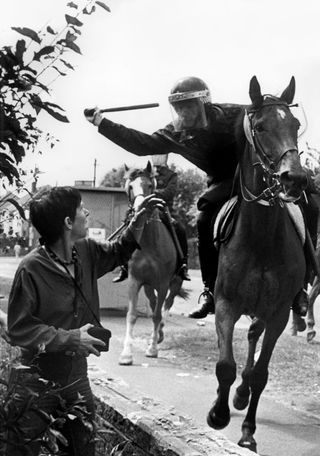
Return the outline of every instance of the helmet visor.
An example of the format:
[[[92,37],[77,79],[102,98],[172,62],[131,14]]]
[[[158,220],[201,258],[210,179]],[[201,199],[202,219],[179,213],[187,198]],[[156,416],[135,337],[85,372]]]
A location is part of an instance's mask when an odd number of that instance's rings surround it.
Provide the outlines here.
[[[171,101],[171,108],[173,120],[173,123],[175,131],[181,131],[185,130],[194,129],[205,128],[207,125],[207,119],[204,104],[202,98],[191,98],[187,99],[184,99],[180,101]]]

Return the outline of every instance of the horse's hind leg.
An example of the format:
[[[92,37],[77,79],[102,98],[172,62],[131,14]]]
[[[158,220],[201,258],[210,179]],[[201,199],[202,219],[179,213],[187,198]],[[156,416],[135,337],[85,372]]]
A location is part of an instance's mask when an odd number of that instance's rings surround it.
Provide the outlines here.
[[[314,315],[314,304],[319,294],[320,290],[320,280],[317,276],[313,283],[311,291],[309,297],[309,303],[307,315],[307,341],[310,342],[315,338],[316,332],[314,329],[315,322]]]
[[[251,396],[247,413],[242,425],[242,436],[239,442],[238,441],[239,446],[244,447],[256,453],[256,442],[253,436],[256,429],[256,413],[260,397],[267,383],[268,377],[268,366],[277,340],[283,331],[288,320],[290,308],[288,304],[288,308],[283,308],[281,314],[277,314],[275,318],[267,323],[263,340],[260,354],[258,359],[251,371],[249,379],[250,384]]]
[[[256,318],[254,318],[249,328],[248,333],[248,352],[246,364],[244,369],[242,373],[242,382],[236,390],[233,400],[233,404],[236,409],[241,410],[245,409],[249,403],[250,391],[250,378],[251,370],[254,364],[255,352],[257,343],[265,327],[263,322]]]
[[[157,296],[156,296],[154,288],[148,285],[144,286],[145,293],[149,301],[150,306],[152,310],[152,314],[153,312],[154,314],[157,303]],[[158,344],[162,342],[164,338],[164,334],[163,330],[164,324],[163,318],[162,318],[159,326],[158,335]]]
[[[233,337],[234,326],[240,315],[232,314],[232,305],[225,302],[217,301],[216,306],[216,315],[215,319],[218,338],[218,342],[220,354],[219,359],[216,365],[216,375],[219,385],[217,393],[217,398],[207,416],[207,422],[209,426],[215,429],[222,429],[227,426],[230,420],[230,411],[228,403],[229,399],[230,388],[236,378],[236,364],[233,355],[232,341]]]
[[[138,298],[140,287],[142,286],[135,281],[130,281],[128,293],[129,301],[128,309],[126,317],[126,332],[123,349],[120,355],[119,360],[119,365],[132,365],[133,363],[132,347],[133,335],[134,326],[136,322],[138,314],[137,309]]]

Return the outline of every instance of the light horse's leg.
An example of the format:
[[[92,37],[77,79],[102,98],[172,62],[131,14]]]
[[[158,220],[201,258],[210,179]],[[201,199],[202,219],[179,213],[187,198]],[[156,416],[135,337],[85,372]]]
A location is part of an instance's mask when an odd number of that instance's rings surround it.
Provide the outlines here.
[[[217,398],[207,416],[207,422],[209,426],[215,429],[222,429],[227,426],[230,420],[230,410],[228,405],[230,389],[236,378],[236,364],[233,355],[233,349],[232,345],[234,328],[236,322],[240,316],[239,311],[235,308],[236,304],[233,305],[226,301],[219,299],[216,303],[216,314],[215,318],[219,349],[220,354],[219,359],[216,365],[216,375],[218,382]]]
[[[244,369],[242,372],[242,381],[236,390],[233,400],[233,404],[236,409],[240,410],[244,410],[247,406],[249,402],[250,394],[250,377],[252,369],[254,365],[256,346],[259,339],[265,328],[264,322],[258,319],[259,318],[254,318],[249,328],[248,333],[248,352],[246,364]]]
[[[141,283],[137,281],[130,277],[129,282],[129,287],[128,292],[129,302],[128,309],[126,317],[126,332],[123,349],[119,359],[119,365],[132,365],[133,363],[132,347],[134,326],[136,322],[138,315],[137,307],[138,301],[138,297],[141,286]]]
[[[154,314],[157,302],[157,297],[154,288],[148,285],[144,286],[145,293],[149,301],[150,306],[152,310],[152,314]],[[164,338],[163,327],[164,327],[164,323],[163,318],[162,319],[159,326],[158,335],[158,344],[162,342]]]
[[[162,308],[167,292],[169,284],[162,284],[161,288],[157,292],[157,300],[155,308],[154,308],[152,317],[153,323],[153,331],[150,340],[149,345],[146,352],[147,357],[157,358],[158,354],[159,332],[161,327],[161,332],[163,327],[162,316]]]
[[[318,277],[315,277],[309,296],[309,303],[307,315],[307,341],[310,342],[315,338],[316,332],[314,329],[315,322],[314,313],[314,304],[320,292],[320,281]]]
[[[238,441],[239,446],[244,447],[256,452],[256,442],[253,436],[256,429],[256,413],[260,397],[268,381],[268,366],[276,343],[286,326],[289,316],[290,308],[290,304],[281,306],[281,313],[276,314],[273,319],[266,323],[265,333],[263,339],[260,355],[251,372],[249,380],[251,392],[251,396],[247,413],[242,425],[242,436],[239,442]]]

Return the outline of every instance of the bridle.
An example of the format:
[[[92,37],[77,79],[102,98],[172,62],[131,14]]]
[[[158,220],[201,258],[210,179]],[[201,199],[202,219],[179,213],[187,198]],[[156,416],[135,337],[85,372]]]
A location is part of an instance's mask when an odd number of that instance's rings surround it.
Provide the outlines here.
[[[262,167],[263,177],[266,187],[260,194],[256,195],[251,192],[245,184],[242,171],[240,169],[240,188],[243,199],[247,202],[257,202],[262,205],[269,206],[273,205],[277,202],[283,206],[283,202],[279,196],[282,189],[282,185],[280,181],[280,177],[276,170],[279,164],[286,154],[293,151],[298,153],[298,149],[296,148],[285,150],[276,161],[271,159],[266,153],[253,125],[253,119],[256,113],[260,112],[264,108],[270,106],[282,106],[289,108],[298,105],[288,105],[286,102],[279,100],[265,103],[258,109],[253,109],[249,111],[245,110],[243,122],[243,127],[247,141],[246,147],[251,149],[256,155],[259,160],[252,165]]]

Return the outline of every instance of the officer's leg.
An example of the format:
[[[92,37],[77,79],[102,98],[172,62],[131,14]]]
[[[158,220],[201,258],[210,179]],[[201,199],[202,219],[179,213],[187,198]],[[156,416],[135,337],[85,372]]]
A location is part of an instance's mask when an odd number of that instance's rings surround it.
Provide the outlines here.
[[[175,220],[173,220],[173,225],[182,251],[183,257],[179,259],[179,264],[178,275],[184,280],[191,281],[190,277],[188,273],[188,246],[186,232],[184,228],[180,223]]]
[[[212,208],[205,211],[200,211],[197,222],[198,234],[198,248],[201,272],[204,286],[204,290],[201,294],[198,301],[198,307],[188,315],[191,318],[204,318],[210,313],[214,313],[214,303],[213,296],[214,286],[216,278],[218,265],[218,253],[213,244],[212,223],[212,219],[214,212]]]

